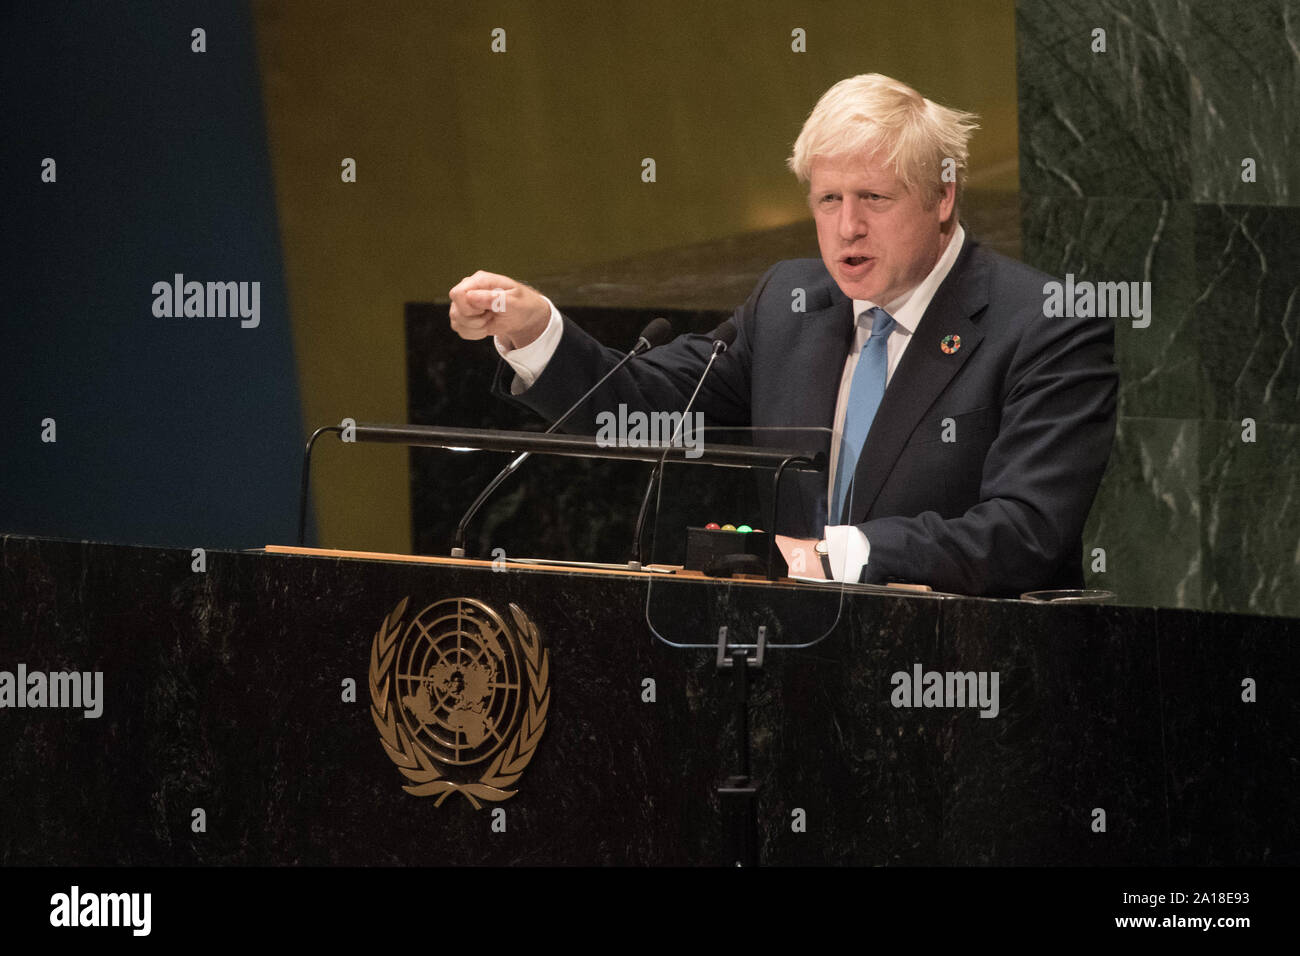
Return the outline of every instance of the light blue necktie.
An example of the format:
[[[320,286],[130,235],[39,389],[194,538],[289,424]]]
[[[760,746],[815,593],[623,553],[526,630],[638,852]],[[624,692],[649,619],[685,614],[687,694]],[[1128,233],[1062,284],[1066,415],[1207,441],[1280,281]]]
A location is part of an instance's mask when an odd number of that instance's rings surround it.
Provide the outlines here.
[[[873,420],[884,394],[887,375],[887,340],[895,324],[894,318],[878,306],[863,314],[872,316],[872,328],[870,336],[861,351],[855,368],[843,425],[834,485],[834,509],[831,514],[835,524],[850,524],[851,516],[846,509],[848,491]]]

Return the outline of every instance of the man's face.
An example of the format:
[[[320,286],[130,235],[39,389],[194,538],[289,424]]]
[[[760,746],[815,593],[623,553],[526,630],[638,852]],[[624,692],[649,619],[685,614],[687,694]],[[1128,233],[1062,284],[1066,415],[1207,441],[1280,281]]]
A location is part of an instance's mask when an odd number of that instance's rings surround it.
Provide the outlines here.
[[[952,217],[955,187],[947,183],[943,197],[927,206],[918,183],[909,191],[889,168],[868,151],[844,157],[814,159],[811,168],[809,202],[814,214],[822,260],[842,291],[852,299],[866,299],[883,306],[923,280],[937,262],[952,232],[944,227]]]

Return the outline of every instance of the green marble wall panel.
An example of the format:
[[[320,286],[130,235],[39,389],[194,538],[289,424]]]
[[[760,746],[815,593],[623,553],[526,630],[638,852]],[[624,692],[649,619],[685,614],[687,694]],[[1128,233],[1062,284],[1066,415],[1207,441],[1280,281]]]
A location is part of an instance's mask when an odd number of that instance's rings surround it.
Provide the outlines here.
[[[1022,0],[1017,7],[1022,226],[1025,261],[1057,277],[1152,282],[1152,322],[1146,329],[1116,321],[1116,355],[1121,374],[1120,419],[1112,459],[1087,526],[1086,547],[1106,547],[1107,572],[1089,574],[1090,584],[1117,590],[1125,602],[1300,617],[1300,451],[1300,210],[1300,164],[1293,158],[1300,139],[1300,3],[1290,0],[1229,4],[1198,0],[1088,0],[1071,4]],[[1254,182],[1243,181],[1241,159],[1255,159]],[[1106,52],[1093,51],[1096,29],[1106,31]]]
[[[1201,502],[1199,424],[1196,420],[1121,417],[1118,423],[1114,452],[1084,532],[1085,573],[1088,586],[1116,591],[1121,603],[1138,605],[1202,607]],[[1105,550],[1105,571],[1094,570],[1096,547]]]
[[[1250,0],[1247,4],[1199,1],[1191,4],[1191,28],[1188,34],[1187,61],[1194,66],[1190,84],[1192,198],[1198,201],[1277,205],[1300,205],[1300,164],[1295,161],[1300,144],[1300,4],[1293,0]],[[1254,182],[1243,181],[1242,159],[1255,159]]]
[[[1300,558],[1300,424],[1257,424],[1253,442],[1243,440],[1244,429],[1238,421],[1201,422],[1200,462],[1202,509],[1202,549],[1206,583],[1202,608],[1277,615],[1297,615]]]
[[[1261,422],[1300,424],[1300,208],[1196,205],[1196,280],[1195,320],[1206,387],[1204,413],[1208,418],[1238,421],[1247,416]]]
[[[1198,351],[1190,317],[1194,295],[1194,219],[1190,203],[1161,200],[1117,198],[1075,198],[1022,194],[1022,241],[1024,261],[1064,282],[1068,273],[1078,282],[1150,282],[1150,320],[1119,319],[1115,323],[1116,359],[1121,375],[1119,414],[1174,418],[1197,417],[1203,389]]]
[[[1020,133],[1021,190],[1035,195],[1188,198],[1190,189],[1189,78],[1182,56],[1188,16],[1186,5],[1165,0],[1104,2],[1067,0],[1021,0],[1016,7]],[[1094,52],[1094,30],[1105,30],[1105,52]]]

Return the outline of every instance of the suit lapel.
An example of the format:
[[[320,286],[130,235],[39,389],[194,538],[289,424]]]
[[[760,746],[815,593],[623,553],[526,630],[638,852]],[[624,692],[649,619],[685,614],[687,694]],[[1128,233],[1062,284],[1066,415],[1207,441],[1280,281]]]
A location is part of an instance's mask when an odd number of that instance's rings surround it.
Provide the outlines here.
[[[915,428],[948,384],[975,351],[984,333],[971,318],[988,304],[988,274],[983,258],[974,254],[978,245],[969,239],[923,315],[886,390],[870,430],[856,469],[851,512],[855,523],[864,521]],[[947,335],[960,335],[960,347],[950,354],[941,350],[941,342]]]
[[[852,345],[854,330],[852,301],[835,288],[832,304],[826,308],[802,317],[796,352],[787,356],[787,370],[799,370],[805,388],[793,390],[792,421],[800,423],[813,422],[833,422],[844,365]]]
[[[807,427],[815,423],[829,427],[834,418],[843,368],[853,337],[852,301],[833,286],[829,304],[819,310],[789,316],[786,334],[779,339],[770,381],[780,381],[781,388],[769,388],[754,396],[756,419],[766,426],[779,425]]]
[[[789,433],[765,428],[756,439],[760,443],[804,447],[808,444],[810,423],[825,423],[825,429],[816,444],[828,455],[830,451],[830,427],[834,419],[844,364],[852,343],[854,331],[852,301],[831,282],[830,303],[827,307],[797,317],[793,333],[786,341],[782,359],[782,370],[789,379],[800,385],[779,391],[779,404],[764,419],[770,422],[788,424],[795,429]],[[826,523],[827,476],[825,472],[793,472],[784,479],[781,512],[787,525],[786,533],[820,536]],[[789,523],[798,515],[798,524]]]

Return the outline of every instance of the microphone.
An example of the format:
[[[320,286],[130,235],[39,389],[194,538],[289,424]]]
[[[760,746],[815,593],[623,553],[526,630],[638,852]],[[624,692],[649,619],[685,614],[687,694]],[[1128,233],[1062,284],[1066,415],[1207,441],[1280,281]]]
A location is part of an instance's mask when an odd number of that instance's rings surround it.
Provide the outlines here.
[[[664,317],[655,317],[642,331],[635,345],[580,398],[545,431],[546,435],[554,432],[566,421],[613,375],[633,358],[655,347],[666,343],[674,337],[671,323]],[[480,493],[460,520],[455,533],[450,554],[454,558],[464,558],[466,553],[464,546],[468,524],[477,512],[494,491],[530,457],[532,453],[524,451],[504,467]]]
[[[638,355],[653,348],[671,341],[674,336],[672,326],[669,320],[663,317],[656,317],[643,329],[633,350],[633,354]],[[594,386],[580,401],[584,401],[594,390]],[[572,413],[572,407],[565,416]]]
[[[634,532],[632,550],[628,563],[629,570],[638,571],[642,568],[641,543],[650,500],[668,454],[682,429],[704,381],[719,355],[726,351],[736,339],[738,331],[734,321],[729,319],[713,330],[712,353],[683,412],[680,420],[662,455],[652,471],[643,497]]]

